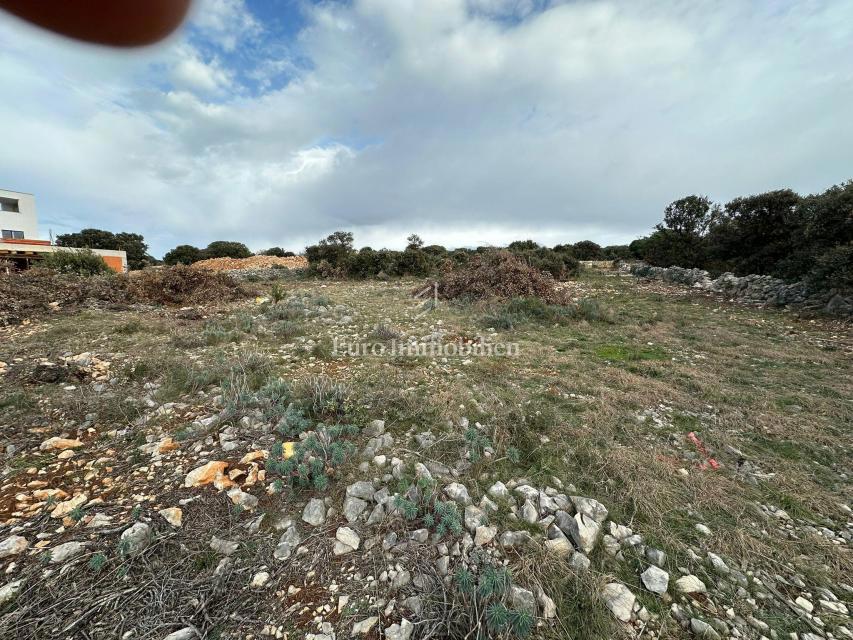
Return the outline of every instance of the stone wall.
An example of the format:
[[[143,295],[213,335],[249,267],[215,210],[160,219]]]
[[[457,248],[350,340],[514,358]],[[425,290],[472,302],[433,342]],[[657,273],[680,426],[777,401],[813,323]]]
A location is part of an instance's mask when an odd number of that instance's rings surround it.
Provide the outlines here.
[[[713,293],[720,294],[730,299],[749,303],[811,311],[843,317],[853,317],[853,292],[841,292],[834,290],[816,292],[810,290],[804,282],[789,283],[771,276],[754,274],[745,276],[737,276],[731,273],[725,273],[713,280],[707,271],[695,268],[691,269],[674,266],[666,268],[651,266],[643,263],[623,264],[619,266],[637,277],[682,284]]]

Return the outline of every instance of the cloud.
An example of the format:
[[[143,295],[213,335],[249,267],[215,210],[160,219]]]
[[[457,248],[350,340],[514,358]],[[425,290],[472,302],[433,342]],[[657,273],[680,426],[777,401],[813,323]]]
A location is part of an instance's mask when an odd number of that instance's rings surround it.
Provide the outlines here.
[[[188,45],[181,45],[175,48],[175,54],[178,59],[171,70],[172,84],[177,88],[184,88],[209,93],[213,93],[227,88],[231,82],[231,74],[220,66],[219,61],[215,58],[208,62],[204,61],[196,49]]]
[[[10,26],[0,23],[0,76],[17,100],[0,102],[0,120],[9,125],[3,143],[17,152],[0,156],[0,172],[9,187],[36,192],[43,223],[66,229],[88,226],[143,232],[158,254],[179,243],[203,244],[221,238],[243,240],[255,248],[278,245],[297,250],[338,228],[355,230],[357,244],[402,246],[408,233],[419,232],[427,242],[454,245],[500,244],[526,236],[552,244],[589,238],[604,243],[624,242],[651,229],[668,201],[694,191],[720,199],[786,186],[810,193],[850,177],[853,136],[845,114],[853,96],[853,10],[839,3],[725,4],[706,2],[548,2],[541,0],[368,0],[300,5],[296,33],[278,34],[271,22],[261,22],[242,1],[203,2],[183,35],[164,47],[131,55],[75,46],[31,32],[12,39]]]

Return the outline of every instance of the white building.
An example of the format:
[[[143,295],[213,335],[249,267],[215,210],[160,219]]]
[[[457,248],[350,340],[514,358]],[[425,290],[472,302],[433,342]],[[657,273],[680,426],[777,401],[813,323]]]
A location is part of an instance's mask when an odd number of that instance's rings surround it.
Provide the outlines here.
[[[26,239],[38,239],[37,219],[34,196],[30,194],[0,189],[0,238],[5,240]]]
[[[38,227],[35,203],[35,197],[31,194],[3,189],[0,189],[0,262],[11,262],[18,268],[26,268],[36,263],[47,254],[53,252],[74,249],[66,247],[58,247],[52,244],[50,240],[41,240],[38,236]],[[127,271],[127,259],[125,251],[92,249],[113,271],[122,272]]]

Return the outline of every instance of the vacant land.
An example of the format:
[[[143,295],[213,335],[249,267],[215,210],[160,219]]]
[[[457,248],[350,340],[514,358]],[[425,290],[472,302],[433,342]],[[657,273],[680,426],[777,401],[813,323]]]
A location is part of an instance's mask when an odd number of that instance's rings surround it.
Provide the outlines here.
[[[125,310],[60,309],[31,323],[0,329],[0,442],[5,450],[0,508],[0,638],[340,638],[497,637],[592,638],[853,637],[848,611],[853,599],[851,335],[846,325],[734,305],[673,286],[645,284],[615,273],[593,272],[563,285],[578,302],[569,313],[529,300],[476,304],[423,302],[410,296],[420,281],[326,282],[292,277],[254,282],[265,298],[180,309],[138,305]],[[476,341],[480,336],[490,343],[517,343],[518,356],[394,355],[392,347]],[[334,343],[385,345],[385,355],[357,357],[334,352]]]

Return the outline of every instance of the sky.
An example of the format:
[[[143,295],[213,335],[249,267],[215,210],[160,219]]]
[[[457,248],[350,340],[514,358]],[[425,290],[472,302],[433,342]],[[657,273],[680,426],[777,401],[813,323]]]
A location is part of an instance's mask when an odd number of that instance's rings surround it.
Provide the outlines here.
[[[360,0],[313,2],[306,0],[197,0],[187,23],[164,44],[128,51],[74,43],[0,14],[0,187],[35,193],[43,237],[90,227],[143,234],[156,257],[180,243],[201,246],[218,239],[242,241],[255,251],[276,245],[297,251],[338,229],[354,231],[356,246],[401,248],[410,233],[447,247],[497,245],[528,238],[550,245],[590,239],[604,245],[625,243],[652,230],[668,202],[694,192],[718,201],[784,187],[811,194],[853,177],[853,3],[845,1],[722,2],[699,0]]]

